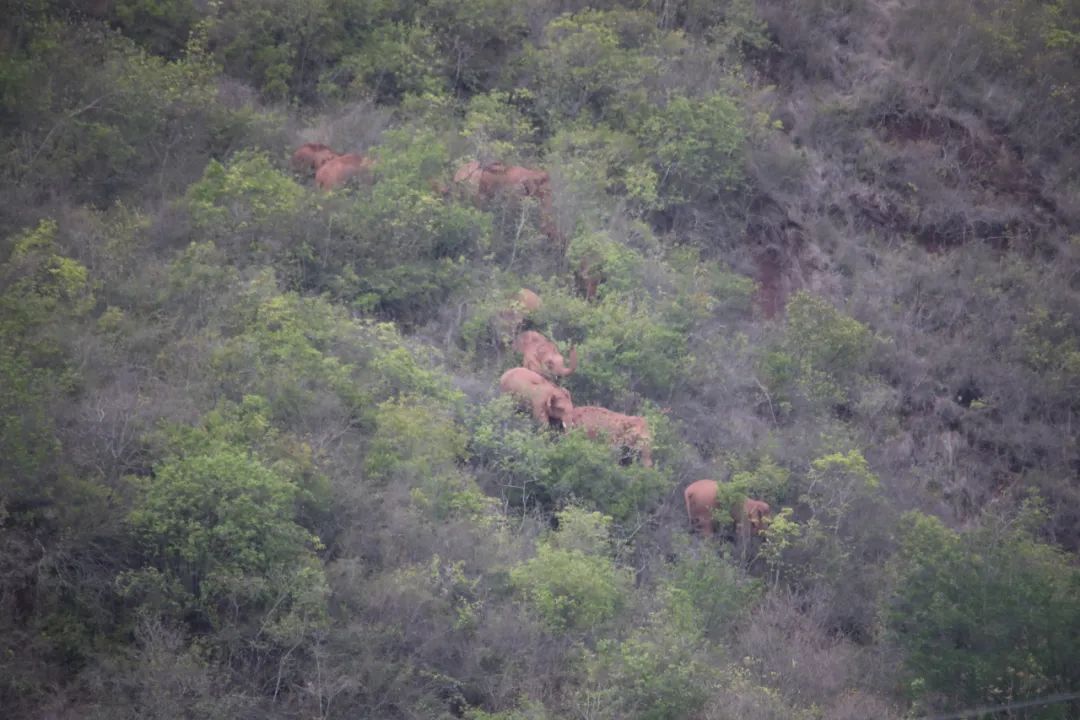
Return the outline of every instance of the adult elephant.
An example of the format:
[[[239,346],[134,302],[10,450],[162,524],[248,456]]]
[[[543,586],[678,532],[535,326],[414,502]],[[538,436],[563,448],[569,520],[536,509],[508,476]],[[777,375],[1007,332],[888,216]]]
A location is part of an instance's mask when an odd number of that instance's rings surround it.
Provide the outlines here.
[[[590,438],[606,437],[612,445],[625,448],[640,455],[641,463],[644,467],[652,467],[651,449],[652,437],[645,417],[627,415],[615,412],[599,406],[581,406],[574,408],[570,415],[569,427],[583,429]]]
[[[710,537],[714,532],[715,512],[717,505],[719,484],[716,480],[705,479],[692,482],[683,493],[692,530],[700,532],[704,537]],[[740,537],[756,536],[767,526],[771,517],[771,508],[766,502],[749,498],[744,500],[741,508],[731,508],[730,513]]]
[[[551,240],[561,247],[564,243],[555,219],[549,175],[546,171],[498,162],[485,164],[475,161],[471,161],[458,168],[453,177],[455,187],[463,188],[475,201],[486,201],[504,194],[519,198],[532,197],[538,201],[540,208],[540,230]]]
[[[341,187],[352,178],[359,177],[370,179],[370,175],[375,163],[373,159],[359,154],[347,154],[338,156],[327,161],[317,170],[315,177],[316,185],[323,190],[331,190]]]
[[[576,370],[578,362],[576,348],[571,348],[568,355],[569,359],[568,365],[554,343],[539,332],[530,330],[524,332],[517,336],[512,346],[515,351],[522,353],[523,357],[522,365],[526,368],[552,379],[569,375]]]
[[[305,174],[309,176],[317,172],[325,163],[339,156],[331,147],[318,143],[305,143],[293,153],[291,160],[292,167],[295,172]]]
[[[506,371],[501,377],[499,385],[502,392],[514,395],[527,402],[535,419],[545,425],[556,425],[561,428],[565,428],[567,419],[574,409],[569,391],[554,384],[534,371],[521,367]]]

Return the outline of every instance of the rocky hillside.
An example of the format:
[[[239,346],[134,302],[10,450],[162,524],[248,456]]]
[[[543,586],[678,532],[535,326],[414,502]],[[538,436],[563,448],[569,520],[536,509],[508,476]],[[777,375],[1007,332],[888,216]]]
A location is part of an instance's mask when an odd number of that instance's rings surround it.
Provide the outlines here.
[[[1080,392],[1080,11],[1072,1],[764,0],[601,2],[566,0],[98,0],[0,0],[0,189],[0,705],[11,718],[347,718],[831,720],[941,716],[983,706],[1050,720],[1080,714],[1080,451],[1074,426]]]

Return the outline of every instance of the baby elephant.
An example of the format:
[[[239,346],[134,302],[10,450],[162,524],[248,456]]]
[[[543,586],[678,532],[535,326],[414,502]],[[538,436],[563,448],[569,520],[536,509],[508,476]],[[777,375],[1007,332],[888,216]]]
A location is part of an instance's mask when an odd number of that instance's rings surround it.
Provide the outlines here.
[[[713,535],[714,513],[717,505],[718,481],[705,479],[691,483],[684,492],[687,511],[692,530],[696,530],[706,537]],[[731,508],[731,515],[740,537],[756,536],[768,525],[771,517],[771,510],[768,504],[760,500],[746,499],[739,513],[735,508]]]
[[[589,437],[606,437],[613,445],[623,447],[640,454],[641,464],[645,467],[652,467],[651,448],[652,437],[645,417],[625,415],[597,406],[574,407],[567,426],[583,428]]]

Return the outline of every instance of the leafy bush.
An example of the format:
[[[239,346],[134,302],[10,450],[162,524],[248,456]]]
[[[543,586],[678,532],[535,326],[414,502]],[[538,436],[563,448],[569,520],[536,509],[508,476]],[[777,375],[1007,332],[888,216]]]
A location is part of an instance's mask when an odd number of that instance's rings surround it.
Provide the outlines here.
[[[219,442],[206,448],[203,453],[170,459],[158,466],[152,478],[132,478],[138,496],[129,519],[147,554],[162,570],[177,578],[193,603],[216,619],[219,603],[269,604],[280,587],[293,573],[304,572],[312,548],[318,547],[318,539],[292,520],[300,489],[295,483],[243,452]]]
[[[446,164],[446,149],[431,134],[400,131],[385,133],[383,145],[375,149],[377,182],[369,189],[331,208],[331,222],[335,230],[330,247],[321,248],[316,256],[320,273],[339,274],[346,281],[347,297],[361,310],[381,312],[406,322],[429,316],[452,291],[461,287],[464,281],[463,264],[489,245],[489,218],[470,204],[446,202],[432,190],[431,181]],[[351,270],[349,277],[339,272],[343,265]]]
[[[502,91],[494,91],[473,97],[468,104],[461,134],[469,141],[471,151],[468,156],[478,158],[484,161],[495,161],[510,162],[534,142],[536,129],[532,121],[521,110],[515,96]]]
[[[1032,539],[1029,528],[1041,520],[1037,504],[1029,504],[1013,522],[990,518],[981,526],[963,535],[947,528],[938,519],[917,513],[906,515],[901,526],[901,545],[892,567],[895,577],[886,606],[886,621],[892,640],[905,650],[909,693],[936,705],[935,698],[946,700],[944,707],[1006,702],[1061,692],[1076,685],[1080,659],[1075,639],[1080,631],[1080,573],[1061,551]],[[1049,708],[1046,717],[1064,717]]]
[[[605,296],[574,321],[586,337],[578,346],[581,361],[579,370],[566,381],[576,398],[588,398],[588,403],[578,400],[579,404],[592,404],[610,407],[612,403],[625,403],[627,399],[638,395],[658,399],[668,398],[683,379],[688,360],[687,339],[690,318],[685,315],[683,308],[673,303],[659,308],[650,307],[647,302],[636,304],[626,302],[626,297],[613,293]]]
[[[720,93],[701,99],[676,96],[669,100],[665,108],[649,119],[642,130],[643,140],[653,151],[656,174],[662,181],[658,188],[660,198],[668,204],[678,204],[728,194],[743,188],[743,153],[747,135],[742,113],[732,97]]]
[[[591,440],[581,431],[574,431],[565,435],[557,442],[550,445],[540,472],[540,483],[556,503],[570,500],[598,510],[622,522],[627,522],[639,516],[653,506],[669,485],[666,479],[657,469],[643,467],[635,461],[626,466],[619,463],[621,450],[612,448],[605,439]]]
[[[787,306],[787,317],[784,337],[778,347],[763,358],[763,371],[770,387],[785,394],[799,394],[811,403],[827,403],[831,405],[841,405],[851,400],[870,358],[872,334],[865,325],[845,315],[822,298],[800,291],[791,298]]]
[[[413,500],[438,522],[452,515],[481,518],[491,509],[492,501],[481,492],[471,477],[464,473],[458,466],[465,456],[466,436],[440,401],[432,398],[399,398],[381,402],[375,414],[375,431],[365,459],[365,468],[369,479],[379,486],[390,485],[410,489]]]
[[[213,80],[215,68],[195,46],[180,59],[169,61],[147,54],[124,37],[89,26],[81,30],[58,23],[41,23],[27,28],[25,45],[0,62],[4,114],[23,129],[19,135],[7,135],[0,150],[10,161],[4,165],[6,181],[19,183],[22,196],[30,198],[43,191],[63,191],[76,201],[106,204],[119,195],[155,188],[161,195],[174,190],[197,174],[211,151],[227,143],[244,122],[217,102]],[[5,208],[7,214],[18,208]]]
[[[93,286],[86,267],[63,254],[56,241],[57,224],[50,220],[45,220],[10,239],[11,254],[0,267],[0,495],[11,501],[27,501],[42,494],[45,489],[28,480],[44,475],[55,479],[54,456],[59,449],[55,435],[53,403],[76,387],[78,375],[71,365],[67,334],[76,322],[90,311],[94,302]]]
[[[571,432],[556,438],[547,437],[535,429],[531,419],[513,418],[517,402],[506,396],[478,409],[474,416],[472,440],[470,446],[474,461],[494,476],[508,502],[527,509],[536,504],[548,510],[570,503],[611,516],[620,523],[628,523],[652,507],[668,486],[669,480],[655,468],[646,468],[635,462],[629,465],[620,465],[621,450],[612,447],[605,439],[590,439],[581,431]]]
[[[711,551],[697,555],[681,555],[658,588],[666,631],[689,642],[703,642],[718,643],[733,636],[762,594],[763,588],[759,581],[743,576],[732,563]]]
[[[601,718],[632,718],[644,720],[673,720],[697,716],[705,706],[715,680],[715,671],[694,653],[694,647],[683,645],[676,639],[656,634],[639,633],[620,643],[606,641],[600,644],[593,663],[589,666],[590,684],[598,688],[584,693],[581,703],[604,708],[594,716]]]
[[[575,508],[569,508],[559,514],[561,527],[538,545],[535,557],[513,567],[510,574],[511,581],[552,632],[595,632],[614,619],[626,602],[631,580],[629,571],[619,568],[607,555],[607,527],[611,521],[609,517]]]
[[[293,179],[273,166],[265,153],[244,151],[232,157],[226,166],[211,159],[201,179],[189,188],[187,195],[195,229],[205,238],[212,239],[233,258],[238,265],[272,262],[287,268],[305,255],[304,249],[310,245],[310,238],[322,223],[316,216],[308,195]]]
[[[639,12],[586,10],[575,14],[565,14],[551,21],[545,28],[542,47],[527,47],[524,62],[535,80],[530,88],[536,97],[538,108],[554,127],[577,118],[584,110],[596,121],[612,121],[618,126],[626,115],[634,115],[646,101],[642,88],[644,79],[656,73],[659,63],[657,58],[642,51],[652,44],[657,33],[647,14]]]

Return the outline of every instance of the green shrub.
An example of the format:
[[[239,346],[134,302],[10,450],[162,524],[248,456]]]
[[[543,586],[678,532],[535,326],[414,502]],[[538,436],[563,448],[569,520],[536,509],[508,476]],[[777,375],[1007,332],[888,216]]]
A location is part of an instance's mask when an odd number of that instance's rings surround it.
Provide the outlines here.
[[[429,317],[452,292],[464,285],[464,265],[489,246],[490,218],[468,203],[447,202],[432,190],[431,179],[439,177],[446,163],[446,148],[429,133],[398,131],[384,134],[384,144],[371,151],[377,162],[375,184],[351,197],[330,204],[331,244],[315,255],[319,274],[346,276],[339,271],[342,266],[350,268],[346,296],[359,310],[380,312],[406,322]]]
[[[771,389],[787,396],[798,394],[812,403],[843,404],[849,401],[864,376],[873,346],[873,335],[867,326],[845,315],[822,298],[800,291],[789,300],[784,336],[781,343],[763,356],[762,371]]]
[[[92,308],[95,301],[92,282],[86,267],[62,253],[56,241],[57,225],[53,220],[43,220],[35,228],[26,230],[10,239],[11,254],[0,267],[0,496],[10,501],[24,501],[49,494],[48,486],[65,478],[55,467],[60,449],[56,433],[53,404],[77,387],[79,375],[71,363],[69,343],[71,331]]]
[[[523,62],[536,78],[544,79],[529,89],[536,95],[538,110],[549,118],[553,126],[575,119],[584,111],[596,121],[612,121],[619,125],[627,115],[634,116],[648,103],[643,91],[644,81],[658,72],[659,60],[643,50],[655,41],[657,32],[651,18],[644,12],[586,10],[578,13],[563,15],[551,21],[545,28],[542,47],[527,47]]]
[[[917,513],[906,515],[901,527],[901,547],[892,565],[895,578],[885,608],[890,637],[906,652],[908,691],[916,698],[938,695],[959,706],[1006,702],[1062,692],[1077,685],[1080,659],[1076,638],[1080,628],[1080,572],[1062,551],[1033,539],[1028,528],[1042,521],[1037,505],[1028,504],[1019,519],[1003,522],[990,517],[982,526],[964,534],[949,530],[938,519]],[[1064,717],[1062,708],[1047,710],[1046,717]]]
[[[5,181],[16,183],[21,197],[32,198],[42,191],[67,193],[73,201],[108,205],[116,196],[155,190],[161,197],[190,181],[193,168],[199,168],[212,151],[222,148],[243,125],[238,116],[218,102],[214,77],[216,69],[196,46],[174,61],[147,54],[128,39],[97,26],[66,25],[58,22],[42,22],[25,29],[22,46],[0,63],[0,98],[5,116],[24,130],[0,139],[0,152],[13,160],[4,166]]]
[[[473,460],[501,486],[506,499],[514,505],[527,508],[537,505],[548,510],[571,503],[612,516],[618,523],[628,523],[655,506],[671,482],[657,468],[646,468],[635,462],[629,465],[620,465],[622,451],[613,447],[604,439],[590,439],[580,430],[555,437],[537,431],[531,418],[515,417],[517,402],[512,398],[505,396],[475,410],[470,448]]]
[[[636,395],[659,399],[670,397],[674,389],[684,381],[684,374],[690,360],[687,346],[689,319],[676,303],[660,308],[651,308],[647,302],[636,304],[626,302],[625,297],[613,293],[605,296],[576,321],[584,328],[585,338],[578,346],[581,362],[578,370],[567,382],[575,397],[588,398],[589,402],[581,404],[609,405]]]
[[[453,515],[479,518],[490,512],[492,501],[477,488],[474,480],[459,467],[465,456],[467,438],[462,428],[457,425],[444,403],[432,398],[399,398],[382,401],[375,414],[375,428],[365,460],[366,477],[379,486],[393,485],[410,489],[414,502],[438,521]]]
[[[638,633],[623,642],[602,641],[589,668],[590,684],[597,688],[586,693],[585,703],[601,708],[596,718],[631,718],[643,720],[674,720],[698,716],[705,706],[715,681],[714,670],[689,648],[673,638]]]
[[[306,192],[293,178],[274,167],[264,152],[242,151],[231,158],[226,166],[211,159],[201,179],[190,187],[187,194],[195,226],[204,234],[235,247],[236,252],[250,251],[269,241],[272,246],[280,246],[288,240],[279,236],[282,224],[299,226],[292,221],[304,208],[308,198]],[[248,257],[241,255],[237,259],[251,261]]]
[[[318,539],[292,520],[299,489],[295,484],[245,452],[220,444],[199,454],[168,460],[156,467],[153,477],[131,479],[138,495],[128,520],[149,557],[180,581],[193,600],[214,616],[217,602],[270,602],[275,593],[272,583],[300,570]]]
[[[699,99],[677,96],[669,100],[666,107],[651,118],[642,129],[643,141],[653,152],[657,176],[663,179],[658,189],[660,198],[669,205],[678,204],[727,194],[744,189],[743,156],[747,135],[742,111],[732,98],[722,93]]]
[[[763,592],[763,586],[759,581],[743,576],[731,562],[715,553],[708,552],[697,555],[685,554],[670,568],[668,577],[660,584],[658,591],[662,609],[657,619],[662,619],[667,630],[688,642],[702,641],[716,643],[730,638],[736,634]]]
[[[619,568],[607,555],[607,528],[612,519],[597,513],[590,513],[574,508],[569,508],[558,515],[565,519],[551,536],[539,544],[535,557],[513,567],[510,574],[512,583],[551,631],[556,633],[596,631],[614,619],[627,601],[627,594],[631,586],[630,571]]]
[[[550,445],[539,474],[539,482],[556,504],[569,500],[597,510],[613,517],[620,522],[628,522],[653,508],[669,485],[668,481],[657,469],[643,467],[635,461],[628,465],[621,465],[619,461],[622,451],[614,448],[604,439],[591,440],[581,431],[572,431]]]
[[[648,151],[643,147],[639,137],[625,130],[617,130],[606,123],[587,124],[561,128],[548,143],[550,164],[559,168],[559,175],[575,202],[575,208],[587,218],[604,219],[610,214],[611,196],[625,197],[639,212],[657,207],[657,189],[659,178],[648,159]]]

